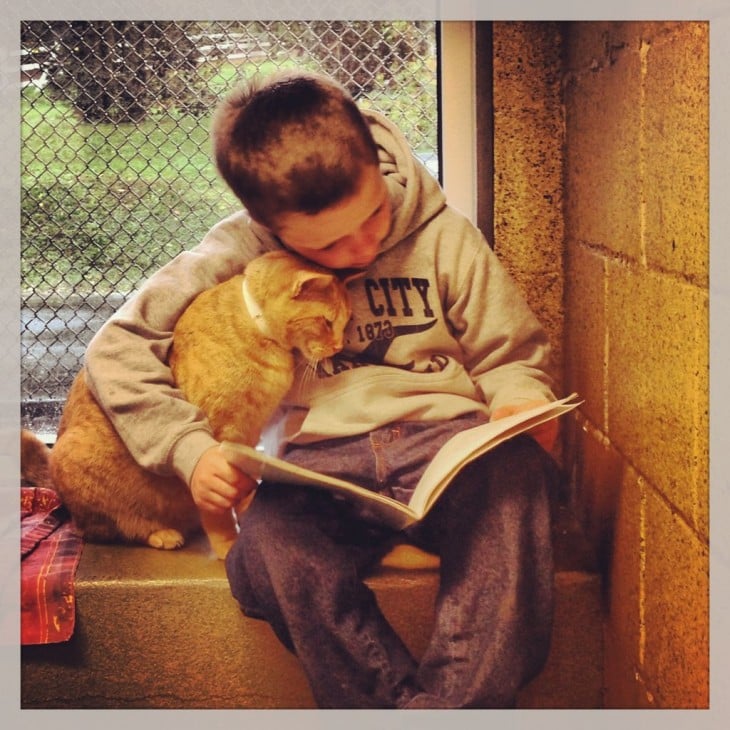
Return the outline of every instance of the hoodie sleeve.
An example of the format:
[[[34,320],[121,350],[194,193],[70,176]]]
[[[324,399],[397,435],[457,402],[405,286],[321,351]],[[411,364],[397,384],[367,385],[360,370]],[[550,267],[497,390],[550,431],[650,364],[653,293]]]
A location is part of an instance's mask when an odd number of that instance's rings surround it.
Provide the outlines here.
[[[194,467],[203,451],[217,443],[201,411],[187,401],[175,385],[167,361],[175,323],[186,307],[199,293],[240,272],[248,261],[263,251],[263,244],[251,232],[247,220],[237,214],[219,224],[210,231],[199,246],[178,256],[147,280],[134,297],[124,304],[102,327],[89,344],[85,358],[85,368],[90,389],[134,458],[142,466],[163,475],[175,474],[188,483]]]
[[[550,362],[550,347],[546,333],[528,306],[517,286],[478,230],[465,223],[460,237],[456,280],[448,302],[448,315],[464,354],[464,363],[490,411],[506,405],[535,400],[554,400],[549,372]]]

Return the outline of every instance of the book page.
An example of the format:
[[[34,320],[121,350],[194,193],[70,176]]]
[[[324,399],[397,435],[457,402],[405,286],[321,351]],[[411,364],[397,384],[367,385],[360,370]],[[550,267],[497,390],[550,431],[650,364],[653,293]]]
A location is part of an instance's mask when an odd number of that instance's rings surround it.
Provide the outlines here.
[[[428,510],[460,470],[469,463],[498,445],[518,434],[570,411],[579,405],[580,401],[575,400],[576,393],[560,400],[462,431],[451,438],[437,453],[423,474],[409,502],[409,506],[420,519]]]

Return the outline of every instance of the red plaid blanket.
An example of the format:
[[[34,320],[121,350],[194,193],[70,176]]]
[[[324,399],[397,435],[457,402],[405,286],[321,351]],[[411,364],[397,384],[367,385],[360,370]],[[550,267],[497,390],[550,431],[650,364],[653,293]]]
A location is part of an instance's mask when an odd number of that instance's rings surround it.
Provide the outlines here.
[[[55,491],[38,487],[21,487],[21,644],[40,644],[61,642],[69,639],[73,632],[75,619],[74,577],[82,549],[82,540]]]

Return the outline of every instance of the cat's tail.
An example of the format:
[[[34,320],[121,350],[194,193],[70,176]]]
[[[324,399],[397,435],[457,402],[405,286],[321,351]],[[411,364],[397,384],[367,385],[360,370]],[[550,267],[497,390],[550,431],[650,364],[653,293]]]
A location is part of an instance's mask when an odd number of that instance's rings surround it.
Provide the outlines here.
[[[37,436],[27,429],[21,429],[21,451],[20,456],[21,478],[21,485],[28,487],[38,487],[54,489],[50,471],[50,448]]]

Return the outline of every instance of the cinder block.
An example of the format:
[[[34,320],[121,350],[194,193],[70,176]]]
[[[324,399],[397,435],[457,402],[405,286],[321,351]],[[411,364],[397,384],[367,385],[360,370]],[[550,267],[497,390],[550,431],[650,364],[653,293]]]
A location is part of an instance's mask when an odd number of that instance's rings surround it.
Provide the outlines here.
[[[605,625],[605,683],[606,687],[605,704],[606,708],[629,708],[645,706],[646,693],[640,682],[639,672],[643,622],[641,601],[642,597],[643,564],[645,548],[642,531],[642,500],[643,488],[639,475],[628,466],[622,475],[613,523],[614,531],[612,539],[610,569],[606,586],[608,608]]]
[[[495,171],[494,186],[494,249],[523,290],[531,306],[549,333],[553,347],[553,362],[557,382],[562,382],[563,303],[563,244],[564,234],[562,208],[563,198],[563,129],[560,63],[561,36],[558,23],[497,22],[493,26],[494,70],[493,106],[494,110],[493,150]]]
[[[603,433],[582,416],[582,411],[570,425],[567,441],[570,445],[567,461],[573,465],[573,510],[605,574],[612,555],[612,547],[614,539],[614,523],[620,518],[619,509],[623,481],[628,467],[623,457],[610,443]]]
[[[560,22],[550,22],[510,21],[504,22],[495,21],[492,25],[492,42],[495,59],[495,76],[499,82],[499,93],[508,98],[513,95],[541,106],[545,101],[544,92],[546,85],[559,87],[560,83],[562,33]]]
[[[546,118],[535,112],[514,114],[510,111],[503,119],[495,118],[494,156],[497,169],[494,187],[495,203],[494,242],[496,251],[512,271],[517,270],[528,272],[560,272],[562,265],[563,224],[562,129],[560,117]]]
[[[612,50],[609,62],[596,64],[595,68],[570,75],[565,94],[566,116],[566,230],[570,241],[596,244],[638,260],[640,255],[641,145],[641,63],[638,48],[627,45]]]
[[[563,310],[564,292],[563,288],[564,280],[563,275],[556,272],[530,272],[512,271],[513,278],[523,293],[528,304],[548,335],[551,346],[551,374],[557,384],[562,382],[564,352],[563,348],[565,317]]]
[[[708,398],[708,300],[706,291],[674,277],[610,261],[607,311],[609,372],[608,393],[608,435],[612,443],[682,512],[699,525],[706,525],[707,432],[705,419],[700,414],[706,413]]]
[[[534,272],[560,270],[563,232],[562,208],[563,194],[563,138],[562,115],[558,96],[546,98],[551,91],[560,92],[546,87],[542,92],[543,99],[536,102],[526,97],[530,90],[495,98],[494,153],[496,171],[494,185],[495,207],[495,249],[513,268]],[[536,108],[524,109],[521,104],[541,104]]]
[[[494,123],[493,146],[495,172],[494,189],[495,211],[495,248],[512,272],[549,273],[562,272],[563,128],[561,82],[561,37],[558,23],[497,22],[493,26],[494,71],[495,82],[493,92]]]
[[[699,537],[659,494],[649,488],[646,503],[646,560],[644,621],[646,629],[646,643],[643,674],[660,708],[707,708],[709,704],[709,551],[707,542]]]
[[[569,256],[566,277],[566,331],[567,337],[565,363],[566,382],[586,401],[581,407],[582,413],[598,427],[605,428],[604,421],[606,355],[605,333],[606,329],[605,302],[606,275],[604,258],[600,253],[579,245],[573,245]]]
[[[567,23],[565,51],[565,68],[568,73],[577,74],[594,73],[613,64],[620,52],[638,49],[638,36],[644,24],[618,21],[601,21],[581,22]]]
[[[673,25],[670,33],[656,27],[648,35],[645,55],[645,142],[646,256],[649,266],[681,273],[706,287],[709,270],[709,23],[689,22]]]

